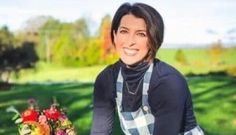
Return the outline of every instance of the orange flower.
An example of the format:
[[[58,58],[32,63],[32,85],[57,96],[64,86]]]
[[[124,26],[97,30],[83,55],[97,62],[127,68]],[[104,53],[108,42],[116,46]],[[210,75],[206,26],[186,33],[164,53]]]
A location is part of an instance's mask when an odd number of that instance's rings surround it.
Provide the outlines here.
[[[48,125],[44,123],[43,124],[39,124],[41,125],[39,126],[41,135],[50,135],[50,129],[49,125]]]
[[[31,131],[31,135],[50,135],[50,129],[49,125],[45,124],[44,122],[43,124],[33,121],[28,121],[23,124],[34,126],[33,127],[35,128],[31,129],[30,133]],[[20,132],[20,134],[22,134],[25,132],[23,130],[25,129],[21,129]]]
[[[37,121],[38,119],[38,112],[33,109],[28,109],[24,111],[21,115],[21,116],[23,120],[23,122],[32,121]]]

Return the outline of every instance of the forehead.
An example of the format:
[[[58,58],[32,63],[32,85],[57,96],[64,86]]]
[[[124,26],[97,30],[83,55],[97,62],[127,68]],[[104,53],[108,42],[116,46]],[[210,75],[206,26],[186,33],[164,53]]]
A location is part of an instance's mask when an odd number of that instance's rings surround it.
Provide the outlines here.
[[[119,28],[120,27],[125,27],[129,29],[137,29],[146,30],[146,24],[143,18],[139,18],[131,14],[126,14],[128,15],[124,15],[121,19]]]

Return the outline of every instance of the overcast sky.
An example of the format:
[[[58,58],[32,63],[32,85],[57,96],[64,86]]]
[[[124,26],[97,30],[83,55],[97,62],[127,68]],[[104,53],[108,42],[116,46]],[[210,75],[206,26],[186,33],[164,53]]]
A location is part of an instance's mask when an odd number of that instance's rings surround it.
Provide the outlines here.
[[[236,35],[236,0],[145,0],[144,2],[153,6],[160,12],[163,17],[165,24],[165,36],[164,43],[195,44],[210,43],[219,39],[229,40],[229,38]],[[90,21],[90,29],[93,31],[98,28],[101,19],[104,15],[108,14],[112,16],[116,10],[126,0],[0,0],[0,26],[7,25],[12,32],[22,27],[24,23],[31,17],[41,15],[49,15],[62,21],[70,22],[83,17]],[[131,0],[127,2],[143,2],[140,0]]]

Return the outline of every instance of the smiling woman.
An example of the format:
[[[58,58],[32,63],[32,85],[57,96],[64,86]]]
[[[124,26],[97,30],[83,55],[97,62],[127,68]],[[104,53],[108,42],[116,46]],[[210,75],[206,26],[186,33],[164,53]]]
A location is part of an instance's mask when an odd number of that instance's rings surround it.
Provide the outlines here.
[[[146,25],[144,20],[140,18],[138,18],[131,14],[127,14],[129,15],[125,15],[121,20],[120,25],[116,33],[114,30],[114,41],[116,49],[122,61],[126,63],[128,65],[133,65],[142,61],[144,57],[148,57],[150,55],[147,55],[150,47],[149,47],[147,34],[146,29]],[[137,25],[132,25],[135,24]]]
[[[114,122],[115,111],[117,110],[123,132],[127,135],[179,135],[177,134],[205,135],[198,125],[195,118],[193,111],[191,95],[186,81],[182,75],[173,67],[160,60],[155,58],[156,54],[162,43],[164,31],[164,24],[161,15],[152,7],[143,3],[135,3],[132,5],[128,3],[123,3],[118,9],[113,18],[111,29],[111,39],[120,58],[120,60],[104,69],[98,76],[95,82],[94,91],[93,125],[92,126],[91,135],[111,135]]]

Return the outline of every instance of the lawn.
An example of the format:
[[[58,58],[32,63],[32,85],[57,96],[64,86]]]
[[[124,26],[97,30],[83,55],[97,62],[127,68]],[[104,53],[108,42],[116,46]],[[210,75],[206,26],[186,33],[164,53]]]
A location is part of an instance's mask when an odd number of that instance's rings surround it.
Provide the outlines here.
[[[224,50],[218,59],[219,64],[212,64],[209,57],[206,49],[199,48],[189,49],[182,49],[184,53],[188,63],[187,65],[182,65],[177,62],[175,58],[175,55],[178,49],[171,49],[161,48],[158,53],[157,57],[163,61],[164,61],[178,69],[181,73],[186,74],[192,73],[197,74],[206,74],[210,71],[216,72],[221,71],[228,71],[229,69],[233,69],[233,73],[236,77],[236,48],[229,48]],[[21,70],[18,75],[18,78],[12,74],[12,81],[21,83],[30,82],[47,81],[45,82],[52,81],[76,81],[78,80],[84,82],[93,82],[100,71],[106,67],[106,65],[99,65],[87,67],[62,67],[57,65],[38,62],[36,68],[37,69],[29,70]]]
[[[188,78],[188,82],[192,93],[194,106],[194,110],[197,117],[198,122],[203,126],[209,135],[235,135],[236,131],[236,79],[235,77],[223,76],[195,76],[197,77],[192,77]]]
[[[68,68],[42,63],[38,63],[36,69],[30,70],[22,70],[17,76],[13,74],[10,81],[13,82],[10,89],[0,89],[0,134],[9,135],[16,135],[17,131],[16,127],[11,119],[14,114],[6,113],[6,108],[12,105],[21,111],[27,108],[27,100],[30,98],[34,98],[38,100],[40,109],[44,109],[50,105],[52,101],[52,97],[56,97],[62,107],[66,107],[68,111],[68,115],[75,125],[79,135],[88,135],[91,126],[92,114],[92,100],[93,84],[96,77],[101,70],[105,68],[105,65],[94,66],[90,67]],[[160,59],[167,62],[175,67],[184,74],[192,73],[197,74],[206,74],[206,75],[187,77],[187,80],[192,93],[194,106],[194,111],[197,117],[198,122],[206,131],[210,135],[235,135],[236,131],[236,77],[233,77],[225,75],[211,75],[207,73],[210,71],[227,71],[229,67],[234,70],[231,75],[236,75],[236,48],[226,50],[221,56],[219,60],[221,64],[219,65],[215,65],[211,64],[205,49],[185,49],[183,50],[189,63],[188,65],[181,65],[177,63],[174,57],[177,49],[161,49],[158,55]],[[116,120],[114,135],[121,135],[119,123],[117,119]]]
[[[27,106],[27,99],[34,98],[38,100],[40,108],[43,109],[47,107],[51,102],[52,97],[56,96],[59,102],[62,107],[66,107],[68,111],[68,115],[75,125],[77,130],[80,135],[88,135],[91,126],[92,114],[92,100],[93,83],[88,83],[74,82],[68,83],[40,83],[36,84],[31,83],[27,84],[13,84],[10,90],[1,90],[0,95],[0,115],[1,113],[0,122],[0,134],[9,135],[16,135],[17,133],[16,127],[11,120],[13,114],[5,112],[6,108],[12,105],[16,107],[19,110],[24,110]],[[198,121],[204,128],[209,135],[234,135],[236,132],[236,120],[235,116],[236,112],[235,106],[236,102],[236,78],[227,76],[198,76],[187,78],[188,82],[190,86],[193,97],[194,106],[194,110]],[[118,121],[116,124],[114,135],[120,135],[120,130]]]

